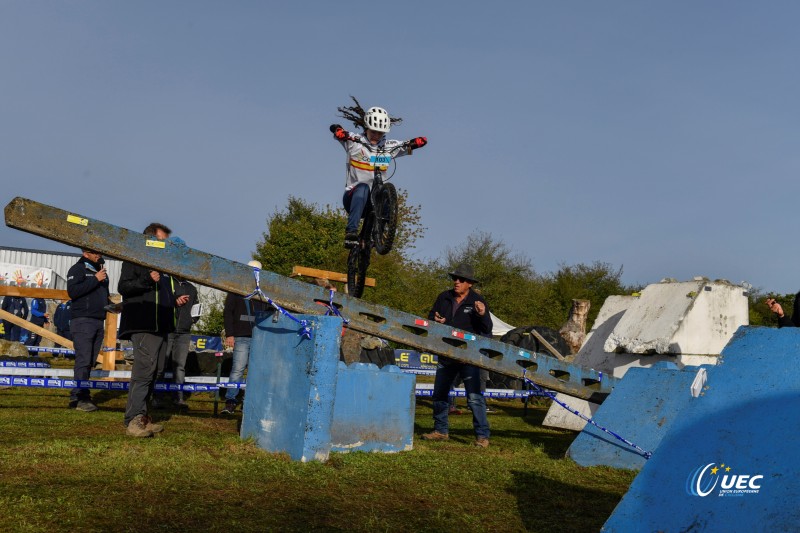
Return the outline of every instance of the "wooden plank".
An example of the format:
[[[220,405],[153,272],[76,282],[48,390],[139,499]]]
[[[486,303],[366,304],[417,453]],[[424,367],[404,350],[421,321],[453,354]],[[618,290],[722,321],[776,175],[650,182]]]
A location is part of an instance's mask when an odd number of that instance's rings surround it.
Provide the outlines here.
[[[50,331],[5,311],[0,310],[0,318],[13,323],[54,342],[69,349],[74,350],[74,346],[73,342]]]
[[[0,286],[0,296],[15,296],[29,298],[41,298],[57,300],[66,300],[70,299],[66,290],[62,290],[45,288],[29,288],[13,286]]]
[[[316,269],[299,266],[294,266],[290,277],[304,276],[333,281],[342,282],[347,283],[347,275],[341,273]],[[376,286],[376,278],[365,277],[365,286],[374,287]]]
[[[618,380],[593,369],[565,362],[543,354],[528,353],[517,347],[459,330],[400,311],[349,296],[340,291],[335,293],[333,303],[349,321],[350,329],[395,342],[399,345],[442,356],[516,378],[525,377],[546,388],[600,404],[611,391]],[[245,295],[252,293],[255,283],[253,267],[169,241],[156,241],[140,233],[17,196],[5,208],[6,225],[76,247],[86,247],[99,251],[105,256],[128,261],[230,293]],[[260,287],[275,303],[291,311],[315,316],[323,312],[318,302],[327,303],[330,298],[329,292],[320,287],[266,271],[260,270]]]

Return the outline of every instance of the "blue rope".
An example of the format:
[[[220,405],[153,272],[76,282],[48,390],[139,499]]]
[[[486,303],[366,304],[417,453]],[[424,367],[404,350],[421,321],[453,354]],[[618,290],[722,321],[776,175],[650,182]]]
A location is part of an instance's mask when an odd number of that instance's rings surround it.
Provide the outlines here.
[[[338,309],[334,306],[333,302],[334,290],[330,288],[329,303],[325,306],[329,309],[326,312],[326,316],[332,315],[340,317],[345,325],[349,324],[350,321],[343,316]]]
[[[260,287],[260,268],[252,266],[256,285],[254,291],[244,298],[248,300],[257,295],[259,296],[275,309],[276,311],[299,324],[301,328],[297,335],[310,339],[312,334],[311,326],[308,320],[300,320],[292,315],[284,309],[277,305],[274,301],[264,294]]]
[[[652,452],[643,449],[637,445],[614,432],[597,424],[594,420],[584,415],[556,398],[556,396],[549,391],[540,387],[526,376],[527,370],[523,370],[523,377],[524,381],[538,391],[543,393],[556,403],[594,426],[600,430],[612,436],[638,451],[646,459],[650,459],[652,456]]]

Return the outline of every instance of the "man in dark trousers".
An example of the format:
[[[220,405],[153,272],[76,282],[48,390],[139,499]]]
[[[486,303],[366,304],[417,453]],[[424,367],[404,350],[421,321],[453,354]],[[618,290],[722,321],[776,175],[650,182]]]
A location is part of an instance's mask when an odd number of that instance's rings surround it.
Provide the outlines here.
[[[433,393],[434,432],[421,435],[424,440],[447,440],[449,427],[448,413],[449,407],[449,393],[454,380],[458,376],[463,380],[467,395],[467,401],[473,415],[473,425],[476,437],[475,446],[485,448],[489,446],[489,424],[486,412],[486,405],[481,386],[480,368],[456,361],[440,356],[438,360]],[[453,282],[453,289],[441,292],[429,314],[429,319],[462,330],[485,336],[491,336],[492,322],[488,307],[483,297],[470,288],[477,282],[472,266],[463,263],[449,274]]]
[[[168,335],[175,329],[175,308],[186,304],[188,296],[175,297],[172,290],[170,277],[157,271],[125,261],[122,265],[118,289],[123,298],[119,339],[131,339],[133,347],[133,364],[128,398],[124,418],[127,434],[133,437],[150,437],[164,430],[162,425],[153,423],[148,414],[147,404],[153,393],[155,382],[163,376],[164,370]],[[147,240],[164,241],[172,234],[169,228],[159,223],[151,223],[144,231]]]
[[[28,315],[28,307],[26,299],[22,297],[10,296],[5,296],[2,305],[2,310],[10,313],[22,319],[27,319]],[[6,340],[14,342],[20,341],[23,328],[9,321],[4,321],[4,328]]]
[[[192,327],[199,317],[192,317],[192,307],[197,303],[198,295],[196,287],[187,281],[172,276],[171,281],[171,288],[175,297],[188,296],[186,303],[175,310],[175,331],[168,335],[167,358],[171,361],[173,372],[173,380],[175,384],[185,384],[185,368],[190,346]],[[185,400],[185,395],[183,391],[177,391],[173,399],[174,405],[182,409],[188,409],[188,405]],[[182,243],[183,241],[176,237],[173,241]]]
[[[33,298],[31,302],[30,311],[30,322],[36,326],[43,327],[50,322],[46,301],[42,298]],[[28,346],[39,346],[42,338],[39,334],[30,330],[28,338],[24,344]]]
[[[58,335],[70,340],[72,340],[70,329],[71,313],[71,307],[72,303],[71,300],[63,300],[57,307],[55,312],[53,321]]]
[[[72,302],[70,328],[73,339],[75,353],[74,380],[88,380],[101,348],[104,335],[105,307],[109,302],[109,282],[102,255],[92,250],[84,248],[80,260],[68,270],[67,291]],[[71,389],[69,407],[85,412],[92,412],[98,409],[96,405],[91,399],[90,389],[75,388]]]

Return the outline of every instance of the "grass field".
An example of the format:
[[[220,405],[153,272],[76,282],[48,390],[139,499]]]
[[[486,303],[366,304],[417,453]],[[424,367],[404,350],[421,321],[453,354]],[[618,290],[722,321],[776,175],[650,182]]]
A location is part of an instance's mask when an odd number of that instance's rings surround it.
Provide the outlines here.
[[[543,401],[529,408],[525,417],[520,402],[490,402],[497,412],[490,415],[492,430],[491,448],[484,450],[472,447],[471,415],[451,416],[451,441],[442,443],[424,442],[418,436],[432,429],[430,402],[420,400],[417,405],[414,450],[399,454],[333,454],[327,463],[296,463],[281,454],[271,454],[238,437],[239,411],[234,417],[213,417],[213,397],[205,392],[190,399],[191,411],[183,414],[173,410],[153,411],[154,418],[167,426],[165,432],[153,439],[132,439],[125,435],[121,420],[127,396],[116,392],[94,392],[100,410],[90,414],[67,409],[68,391],[28,388],[0,389],[0,531],[470,531],[542,531],[565,532],[598,531],[632,482],[635,473],[607,468],[584,468],[563,457],[575,433],[544,428],[540,425],[548,405]]]

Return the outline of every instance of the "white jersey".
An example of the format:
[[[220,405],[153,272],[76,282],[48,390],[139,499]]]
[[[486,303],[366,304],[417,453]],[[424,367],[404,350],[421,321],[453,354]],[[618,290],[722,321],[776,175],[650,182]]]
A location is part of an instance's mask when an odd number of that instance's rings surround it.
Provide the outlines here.
[[[347,154],[345,190],[350,190],[360,183],[366,183],[371,187],[374,180],[374,172],[376,163],[380,166],[381,162],[376,160],[377,148],[390,149],[396,149],[391,156],[395,158],[410,154],[408,148],[400,147],[405,141],[383,139],[375,146],[371,145],[365,136],[355,134],[348,132],[348,136],[355,138],[362,142],[353,141],[349,139],[339,140]]]

